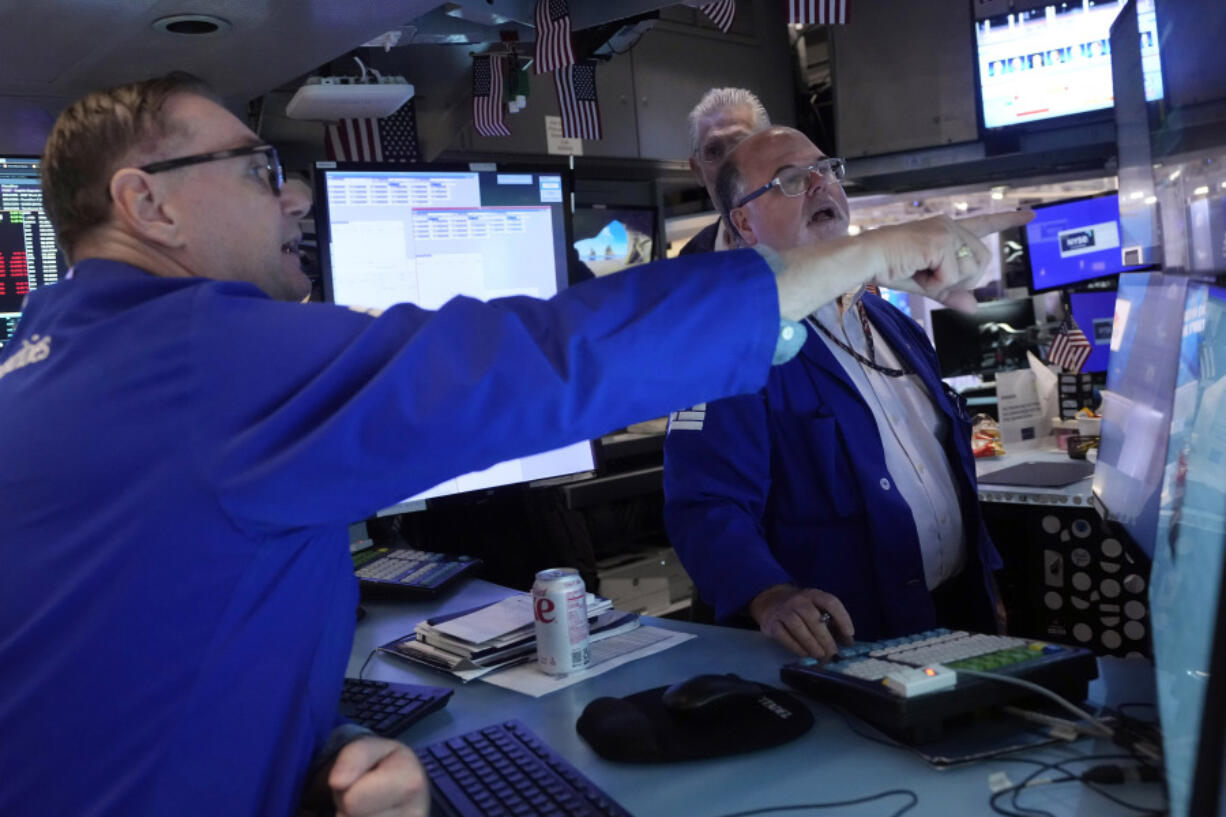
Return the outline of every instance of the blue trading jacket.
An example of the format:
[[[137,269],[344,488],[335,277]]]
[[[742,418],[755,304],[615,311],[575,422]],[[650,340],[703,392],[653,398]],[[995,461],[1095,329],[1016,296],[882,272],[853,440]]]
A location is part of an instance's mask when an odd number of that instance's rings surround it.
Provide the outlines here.
[[[773,369],[763,391],[708,403],[682,415],[689,429],[672,428],[665,441],[665,520],[671,541],[705,601],[714,605],[718,621],[736,617],[761,590],[786,581],[836,594],[851,615],[857,639],[870,640],[925,630],[935,624],[933,605],[925,584],[920,548],[911,512],[886,470],[884,453],[872,411],[820,337],[811,331],[798,357]],[[990,572],[1001,565],[979,512],[968,419],[959,400],[943,386],[931,344],[912,319],[876,296],[865,294],[864,301],[873,324],[900,357],[918,372],[951,422],[945,446],[960,494],[969,556],[966,569],[982,575],[969,602],[982,631],[995,632]]]
[[[335,723],[340,686],[350,651],[357,598],[346,525],[452,476],[597,435],[705,398],[756,390],[764,384],[779,327],[774,278],[755,252],[749,251],[669,265],[652,264],[570,289],[548,302],[516,297],[485,303],[458,297],[434,314],[401,304],[378,317],[328,304],[278,304],[247,283],[158,278],[117,262],[84,260],[71,279],[33,293],[15,336],[0,356],[0,769],[0,813],[7,815],[288,815],[295,807],[310,759]]]

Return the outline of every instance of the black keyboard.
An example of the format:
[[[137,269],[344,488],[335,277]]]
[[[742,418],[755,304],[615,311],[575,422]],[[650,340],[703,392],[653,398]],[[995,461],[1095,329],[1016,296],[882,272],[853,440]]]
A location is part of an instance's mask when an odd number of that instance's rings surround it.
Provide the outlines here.
[[[629,813],[550,748],[521,722],[511,720],[418,749],[417,753],[429,777],[434,807],[447,817],[507,817],[525,815],[544,817],[630,817]]]
[[[395,737],[423,717],[446,706],[453,690],[448,688],[349,678],[345,678],[339,708],[342,715],[378,734],[388,737]]]
[[[372,547],[352,553],[354,568],[364,597],[427,597],[436,595],[448,586],[480,565],[480,560],[472,557],[400,548]]]
[[[953,719],[1036,695],[1031,691],[1010,683],[960,673],[961,669],[1005,675],[1035,683],[1073,702],[1086,699],[1089,682],[1098,676],[1094,655],[1085,649],[1030,639],[938,629],[905,637],[841,647],[837,657],[823,666],[811,658],[784,665],[780,676],[787,683],[819,701],[838,704],[887,733],[907,743],[922,744],[942,738],[946,725]]]

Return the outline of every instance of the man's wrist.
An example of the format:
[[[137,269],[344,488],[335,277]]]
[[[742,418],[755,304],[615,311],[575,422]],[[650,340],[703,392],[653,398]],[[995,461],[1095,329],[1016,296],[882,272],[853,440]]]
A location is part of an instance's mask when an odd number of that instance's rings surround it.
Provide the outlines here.
[[[788,583],[782,583],[767,588],[758,593],[750,602],[747,609],[754,621],[761,625],[762,619],[772,606],[799,590],[798,586]]]

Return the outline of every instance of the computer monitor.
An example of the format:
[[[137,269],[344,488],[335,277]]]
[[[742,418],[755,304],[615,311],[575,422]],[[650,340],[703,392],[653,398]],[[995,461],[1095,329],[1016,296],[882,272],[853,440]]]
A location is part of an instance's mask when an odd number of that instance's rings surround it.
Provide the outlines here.
[[[45,211],[40,180],[40,159],[36,157],[0,157],[0,349],[14,335],[26,295],[33,289],[54,283],[59,280],[63,263],[56,246],[55,234]]]
[[[990,12],[999,4],[976,4],[989,12],[975,21],[975,36],[978,85],[983,126],[989,130],[1110,108],[1113,103],[1110,27],[1125,0],[1090,0],[1086,2],[1054,2],[1020,11],[994,14]],[[1158,100],[1163,95],[1154,0],[1138,0],[1138,21],[1143,60],[1146,100]]]
[[[655,207],[637,206],[577,205],[573,215],[573,247],[579,259],[598,277],[656,259],[657,211]]]
[[[1114,290],[1067,292],[1068,309],[1075,322],[1092,346],[1091,352],[1082,367],[1081,372],[1100,374],[1107,372],[1114,318],[1116,295]]]
[[[1182,343],[1179,369],[1173,385],[1173,402],[1149,588],[1157,691],[1171,814],[1175,816],[1221,814],[1221,780],[1226,688],[1226,601],[1223,597],[1223,565],[1226,552],[1226,289],[1195,281],[1188,286],[1181,317]]]
[[[1024,227],[1025,254],[1030,264],[1029,290],[1032,294],[1075,286],[1140,268],[1123,262],[1126,248],[1121,245],[1119,200],[1115,191],[1101,195],[1042,204],[1034,206],[1035,218]]]
[[[932,334],[942,378],[966,375],[992,375],[997,372],[1028,368],[1026,351],[1038,352],[1033,335],[1029,330],[1035,323],[1034,305],[1030,298],[982,303],[975,313],[966,313],[953,309],[935,309],[930,312]]]
[[[320,162],[315,167],[315,217],[325,298],[338,304],[382,309],[403,301],[434,310],[459,294],[486,300],[511,296],[549,298],[566,286],[569,239],[570,180],[560,168],[527,167],[475,169],[459,166],[416,165],[409,169],[371,164]],[[586,441],[555,450],[497,464],[485,470],[459,476],[404,500],[406,510],[425,500],[593,470],[593,445]]]

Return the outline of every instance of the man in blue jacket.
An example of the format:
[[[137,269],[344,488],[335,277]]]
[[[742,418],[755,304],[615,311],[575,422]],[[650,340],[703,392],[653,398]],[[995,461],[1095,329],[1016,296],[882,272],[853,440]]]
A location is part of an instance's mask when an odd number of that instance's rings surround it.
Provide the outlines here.
[[[665,519],[671,540],[704,600],[715,607],[717,621],[748,614],[767,633],[797,653],[822,658],[835,653],[837,640],[884,638],[944,625],[992,632],[996,627],[992,572],[1000,564],[978,509],[968,419],[961,403],[940,381],[934,351],[920,327],[885,301],[858,288],[806,317],[796,329],[804,344],[797,358],[773,369],[761,391],[707,403],[673,415],[665,447]],[[721,170],[717,187],[720,206],[747,245],[783,251],[803,246],[841,246],[847,243],[848,201],[841,187],[842,161],[825,157],[803,133],[774,127],[740,142]],[[964,304],[969,292],[947,293],[945,301]]]
[[[44,150],[43,189],[58,239],[73,266],[67,280],[32,292],[16,334],[0,353],[0,521],[0,767],[8,771],[0,795],[4,815],[289,815],[310,789],[343,815],[425,815],[429,802],[421,768],[408,748],[337,722],[337,703],[352,640],[357,592],[347,545],[347,524],[454,475],[587,438],[700,400],[760,389],[775,355],[788,353],[780,327],[863,280],[896,281],[926,270],[914,283],[933,292],[959,286],[978,271],[958,254],[980,242],[945,224],[887,233],[836,252],[803,250],[769,257],[745,249],[694,262],[656,263],[570,289],[553,299],[453,300],[434,313],[403,303],[380,313],[298,302],[310,289],[297,260],[298,222],[310,205],[302,188],[285,184],[276,153],[190,77],[172,76],[89,94],[60,114]]]

